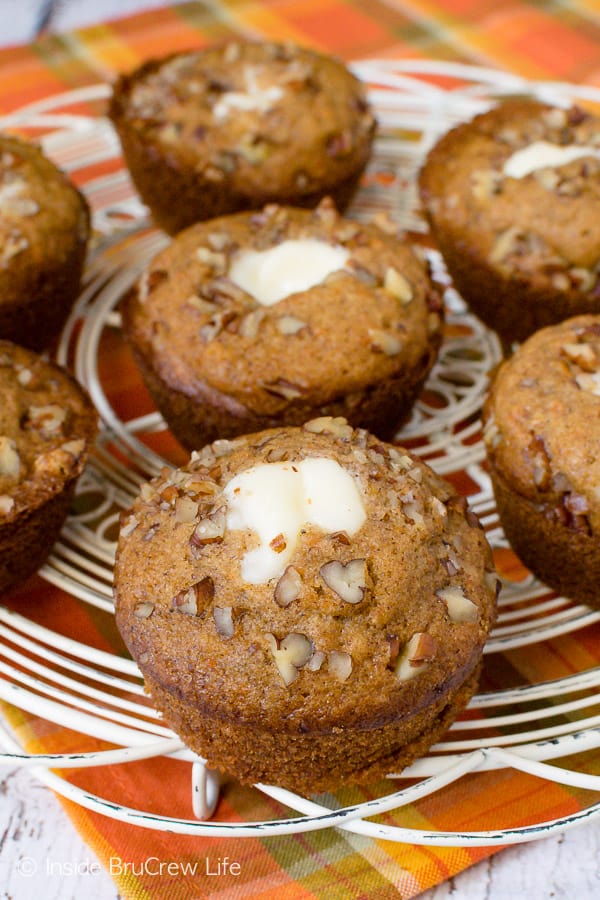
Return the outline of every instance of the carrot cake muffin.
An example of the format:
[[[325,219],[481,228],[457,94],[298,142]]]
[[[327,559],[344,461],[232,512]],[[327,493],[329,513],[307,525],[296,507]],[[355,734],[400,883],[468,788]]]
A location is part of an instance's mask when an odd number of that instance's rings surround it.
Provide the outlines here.
[[[125,158],[137,189],[158,224],[171,234],[197,221],[240,210],[260,207],[270,201],[313,207],[324,195],[331,195],[340,209],[348,203],[369,158],[375,125],[362,83],[338,60],[291,44],[234,42],[222,46],[179,53],[147,62],[115,83],[109,114],[121,141]]]
[[[60,331],[78,295],[89,234],[89,211],[85,199],[72,183],[36,146],[7,135],[0,135],[0,337],[37,350],[47,346]]]
[[[149,693],[171,727],[212,766],[230,773],[243,782],[269,782],[304,792],[322,791],[349,781],[362,783],[402,769],[438,739],[475,690],[482,648],[494,619],[497,583],[489,547],[477,519],[448,483],[403,449],[384,443],[340,418],[321,417],[298,428],[274,429],[228,441],[222,439],[193,454],[185,468],[167,470],[145,486],[122,521],[115,572],[116,618],[124,640],[142,670]]]
[[[540,331],[526,341],[509,360],[503,363],[494,380],[484,410],[486,448],[499,513],[507,538],[523,562],[543,581],[556,590],[577,601],[600,608],[600,315],[576,317]]]
[[[0,594],[23,581],[40,567],[50,552],[65,519],[77,479],[81,472],[96,432],[97,422],[96,413],[87,395],[76,381],[62,368],[44,360],[37,354],[0,339],[0,510]]]
[[[507,343],[523,340],[536,330],[577,314],[600,312],[600,230],[596,222],[600,197],[600,119],[578,108],[560,109],[530,99],[509,100],[447,133],[430,152],[418,178],[422,201],[432,231],[456,287],[473,311]]]
[[[240,213],[197,224],[183,231],[156,258],[123,305],[124,329],[147,386],[176,437],[190,450],[210,441],[281,424],[301,424],[315,414],[342,416],[383,436],[392,435],[399,421],[406,417],[436,357],[442,332],[442,305],[424,264],[405,241],[378,228],[340,218],[330,201],[324,201],[313,211],[271,205],[259,212]]]

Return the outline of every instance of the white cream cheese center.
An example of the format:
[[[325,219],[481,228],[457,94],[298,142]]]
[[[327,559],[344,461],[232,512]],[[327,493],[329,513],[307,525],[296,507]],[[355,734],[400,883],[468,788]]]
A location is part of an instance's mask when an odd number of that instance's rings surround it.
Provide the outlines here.
[[[349,258],[349,251],[340,246],[334,246],[320,240],[308,239],[286,240],[265,251],[244,250],[237,254],[230,267],[228,274],[229,279],[255,298],[262,306],[272,306],[291,294],[307,290],[319,284],[331,273],[344,268]]]
[[[263,306],[272,306],[287,297],[300,291],[306,291],[323,281],[330,274],[344,268],[351,254],[345,248],[309,238],[298,240],[283,241],[267,250],[243,250],[237,254],[229,269],[228,276],[238,287],[250,294]]]
[[[257,534],[260,542],[258,547],[247,552],[242,558],[241,571],[242,579],[248,584],[262,584],[281,575],[292,557],[302,528],[306,525],[315,525],[328,534],[343,530],[350,536],[358,530],[366,519],[365,508],[356,483],[352,476],[334,460],[322,457],[315,457],[292,463],[286,462],[257,465],[235,476],[225,487],[224,493],[228,506],[226,525],[229,530],[249,529]]]
[[[284,92],[282,88],[276,85],[260,88],[257,82],[255,69],[251,67],[246,67],[244,73],[246,92],[228,91],[224,92],[213,108],[213,114],[216,119],[222,120],[228,117],[233,110],[248,110],[263,113],[268,111],[282,97]]]
[[[503,169],[504,175],[515,178],[521,178],[540,168],[551,167],[559,167],[577,159],[589,156],[600,158],[600,149],[577,144],[561,145],[555,144],[545,141],[536,141],[512,154],[505,162]]]

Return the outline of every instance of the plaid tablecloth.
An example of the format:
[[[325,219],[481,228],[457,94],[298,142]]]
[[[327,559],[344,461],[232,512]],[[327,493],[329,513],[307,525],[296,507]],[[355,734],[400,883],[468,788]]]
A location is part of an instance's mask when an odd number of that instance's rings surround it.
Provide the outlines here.
[[[597,0],[498,4],[495,0],[265,0],[233,0],[229,2],[188,3],[58,36],[49,36],[31,46],[10,48],[0,52],[0,113],[6,113],[45,96],[76,87],[112,80],[117,72],[129,70],[149,56],[223,40],[233,35],[287,39],[337,54],[345,59],[414,57],[461,61],[504,69],[534,79],[559,79],[600,86],[600,9]],[[204,838],[180,836],[128,826],[65,801],[65,808],[82,835],[111,872],[124,898],[252,897],[338,899],[412,897],[495,851],[489,847],[447,848],[393,843],[332,830],[263,839]],[[517,826],[574,812],[591,802],[583,790],[558,786],[509,770],[477,774],[383,819],[387,823],[426,829],[468,830]],[[66,773],[68,779],[95,794],[113,797],[123,804],[169,816],[191,817],[188,763],[157,759],[128,765]],[[34,620],[109,652],[122,646],[108,618],[36,577],[9,598],[6,604]],[[519,683],[533,671],[545,679],[561,677],[600,662],[600,628],[592,627],[546,644],[505,653],[497,677],[503,685]],[[100,748],[104,745],[6,705],[3,711],[21,742],[31,752],[67,752]],[[276,818],[287,813],[279,804],[256,791],[229,785],[224,792],[218,816],[229,822]],[[342,790],[336,799],[345,805],[378,795],[386,786]],[[158,877],[143,866],[148,859],[178,862],[175,873]],[[590,753],[570,764],[600,774],[600,753]],[[207,874],[226,857],[239,864],[239,870]]]

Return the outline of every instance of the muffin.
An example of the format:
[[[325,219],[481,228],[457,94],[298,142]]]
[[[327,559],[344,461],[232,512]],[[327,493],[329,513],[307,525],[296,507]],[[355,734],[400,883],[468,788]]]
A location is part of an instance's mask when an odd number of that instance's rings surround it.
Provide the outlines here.
[[[497,581],[488,544],[475,516],[448,483],[403,449],[382,443],[362,429],[354,430],[344,419],[321,417],[298,428],[273,429],[228,441],[220,440],[193,454],[185,468],[169,470],[145,486],[122,521],[115,572],[116,622],[129,649],[139,665],[154,703],[186,744],[209,762],[245,783],[268,782],[303,792],[323,791],[347,782],[365,782],[403,768],[438,739],[475,690],[482,649],[494,618]]]
[[[137,189],[158,224],[171,234],[197,221],[274,202],[313,208],[324,195],[331,195],[341,209],[348,203],[369,157],[376,122],[368,106],[364,87],[340,61],[290,44],[235,42],[218,47],[182,52],[147,62],[131,74],[122,76],[114,86],[109,114],[122,144],[124,156]]]
[[[195,449],[219,437],[229,437],[283,424],[299,424],[316,415],[344,415],[352,422],[385,437],[406,417],[436,357],[441,340],[442,304],[424,264],[405,242],[373,225],[359,224],[340,217],[328,200],[312,211],[271,205],[256,213],[240,213],[197,224],[177,235],[169,247],[158,255],[122,306],[124,330],[143,378],[173,433],[186,448]]]
[[[61,171],[36,146],[7,135],[0,135],[0,339],[6,339],[36,350],[46,347],[60,331],[78,295],[89,234],[90,220],[88,206],[83,196]]]
[[[456,288],[475,313],[507,343],[524,340],[536,330],[578,314],[600,312],[600,231],[597,226],[597,211],[600,198],[600,119],[578,108],[560,109],[529,99],[509,100],[447,133],[429,153],[418,179],[423,208]]]
[[[484,431],[490,470],[500,518],[508,540],[525,565],[550,587],[574,600],[600,608],[600,316],[577,317],[541,330],[526,341],[511,359],[503,363],[494,379],[484,409]]]
[[[97,428],[96,413],[86,393],[64,369],[43,359],[31,351],[0,340],[0,501],[0,594],[21,582],[39,568],[48,556],[66,517],[77,479],[82,471]]]

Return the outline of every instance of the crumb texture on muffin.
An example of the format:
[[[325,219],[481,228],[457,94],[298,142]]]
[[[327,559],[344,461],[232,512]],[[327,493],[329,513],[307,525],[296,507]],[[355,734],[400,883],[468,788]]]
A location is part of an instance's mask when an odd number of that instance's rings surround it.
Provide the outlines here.
[[[495,615],[496,578],[488,544],[478,523],[449,485],[404,450],[383,443],[343,420],[323,417],[297,428],[275,429],[209,445],[180,470],[167,470],[145,487],[122,523],[115,575],[116,621],[156,703],[169,723],[194,750],[243,781],[265,780],[302,790],[320,790],[348,780],[369,780],[405,765],[436,739],[474,691],[482,648]]]

